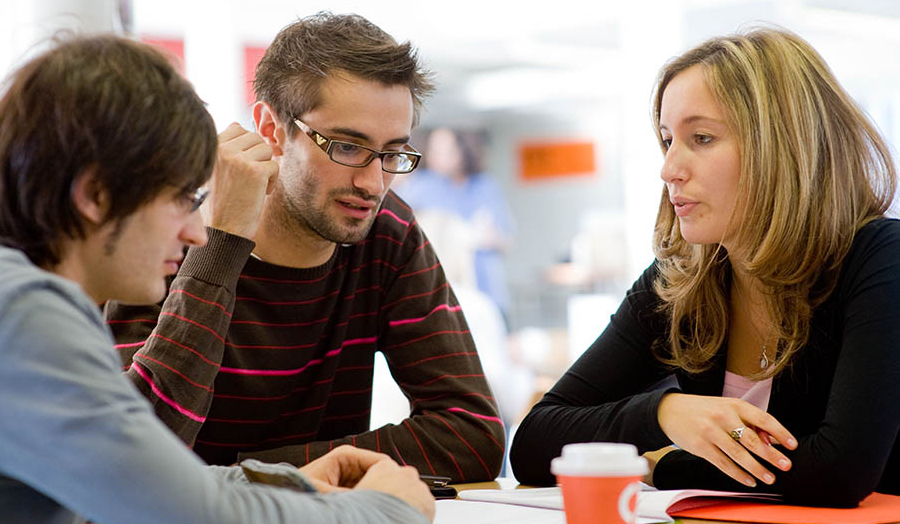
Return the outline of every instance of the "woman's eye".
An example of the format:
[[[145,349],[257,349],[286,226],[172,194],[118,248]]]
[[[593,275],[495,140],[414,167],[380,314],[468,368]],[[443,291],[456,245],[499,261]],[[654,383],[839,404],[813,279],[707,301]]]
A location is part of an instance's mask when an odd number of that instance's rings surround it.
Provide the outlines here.
[[[695,135],[695,142],[699,144],[705,144],[709,143],[712,139],[712,137],[708,135],[707,135],[697,134],[699,135]]]
[[[663,138],[661,141],[664,148],[667,150],[671,147],[672,139],[670,138]]]

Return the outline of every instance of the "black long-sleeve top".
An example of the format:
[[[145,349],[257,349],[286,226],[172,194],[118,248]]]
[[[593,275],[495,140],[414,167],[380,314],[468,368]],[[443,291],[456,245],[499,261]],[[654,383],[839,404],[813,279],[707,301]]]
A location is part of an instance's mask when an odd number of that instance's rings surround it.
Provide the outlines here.
[[[792,365],[774,377],[768,411],[800,441],[797,450],[783,450],[794,464],[788,472],[769,467],[776,477],[774,485],[758,484],[757,490],[782,493],[788,503],[851,507],[873,491],[900,495],[900,279],[900,220],[878,219],[861,228],[843,262],[837,285],[827,300],[813,311],[809,342],[796,354]],[[659,272],[654,262],[635,283],[601,335],[525,418],[515,435],[509,459],[519,482],[540,485],[555,483],[548,465],[566,443],[603,441],[632,443],[643,453],[673,444],[658,425],[657,413],[660,400],[669,391],[720,397],[723,388],[727,345],[722,345],[710,370],[695,376],[675,369],[678,387],[666,389],[652,387],[673,372],[654,358],[650,347],[657,340],[666,345],[667,324],[652,284]],[[666,454],[655,467],[653,482],[660,489],[699,488],[745,491],[749,488],[731,479],[706,460],[680,449]]]

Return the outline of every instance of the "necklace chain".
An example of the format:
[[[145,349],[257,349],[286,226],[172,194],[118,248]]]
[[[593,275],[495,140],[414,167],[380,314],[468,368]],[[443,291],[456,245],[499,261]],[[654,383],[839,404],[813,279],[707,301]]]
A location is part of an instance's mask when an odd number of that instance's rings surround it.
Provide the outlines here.
[[[765,340],[760,333],[753,317],[750,311],[745,308],[743,308],[747,316],[747,320],[749,321],[750,325],[762,347],[761,354],[759,361],[759,365],[760,369],[767,369],[770,364],[767,354],[767,345]],[[734,288],[738,296],[737,299],[742,301],[743,298],[737,284],[734,284]]]

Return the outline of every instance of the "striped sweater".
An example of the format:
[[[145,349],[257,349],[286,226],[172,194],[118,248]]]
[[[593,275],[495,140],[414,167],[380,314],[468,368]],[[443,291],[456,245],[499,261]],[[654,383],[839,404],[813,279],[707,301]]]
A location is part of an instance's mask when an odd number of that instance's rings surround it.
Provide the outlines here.
[[[365,241],[337,247],[331,259],[320,267],[296,269],[269,264],[250,256],[252,241],[210,228],[207,246],[190,248],[160,307],[139,307],[107,303],[106,315],[130,378],[153,405],[159,417],[210,464],[231,464],[245,457],[303,465],[343,443],[387,453],[398,462],[416,466],[421,473],[442,475],[468,482],[493,479],[499,473],[504,451],[504,430],[463,315],[434,252],[409,208],[390,191]],[[394,377],[411,403],[411,416],[398,424],[369,430],[374,352],[382,351]]]

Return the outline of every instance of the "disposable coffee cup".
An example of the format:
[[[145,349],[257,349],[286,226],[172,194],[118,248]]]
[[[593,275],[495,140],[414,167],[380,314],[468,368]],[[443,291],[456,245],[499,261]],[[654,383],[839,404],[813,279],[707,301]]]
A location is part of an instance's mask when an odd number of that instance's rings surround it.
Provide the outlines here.
[[[642,477],[649,471],[646,460],[638,455],[636,447],[630,444],[612,443],[581,443],[564,445],[561,456],[551,460],[551,471],[556,477],[561,487],[567,524],[634,524],[636,505]]]

